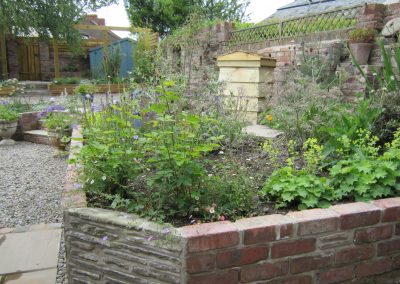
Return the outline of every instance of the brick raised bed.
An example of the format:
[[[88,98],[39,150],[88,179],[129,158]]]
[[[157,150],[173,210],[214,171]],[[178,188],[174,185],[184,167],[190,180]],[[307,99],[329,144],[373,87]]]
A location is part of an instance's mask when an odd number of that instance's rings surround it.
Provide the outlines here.
[[[74,94],[74,89],[79,85],[71,84],[65,84],[61,85],[55,84],[48,84],[48,89],[52,95],[59,95],[66,90],[69,95]],[[124,90],[128,89],[128,85],[124,84],[111,84],[110,86],[107,84],[97,84],[96,86],[98,89],[98,93],[104,93],[108,92],[110,87],[110,89],[111,93],[115,94],[122,93],[125,91]]]
[[[70,174],[66,186],[68,202],[63,202],[66,209],[64,216],[67,258],[67,273],[70,283],[222,283],[302,283],[400,283],[400,198],[383,199],[368,203],[355,203],[333,206],[328,209],[316,209],[290,213],[286,215],[272,215],[243,219],[233,223],[228,221],[184,227],[176,229],[146,221],[134,215],[94,208],[75,208],[86,206],[85,198],[82,191],[73,192],[74,174]]]

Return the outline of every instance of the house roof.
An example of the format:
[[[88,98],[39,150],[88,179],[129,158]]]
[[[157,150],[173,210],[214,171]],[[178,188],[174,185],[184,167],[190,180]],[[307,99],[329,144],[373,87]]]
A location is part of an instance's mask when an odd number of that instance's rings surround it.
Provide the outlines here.
[[[272,15],[262,22],[273,19],[287,19],[305,16],[309,14],[321,13],[321,12],[360,5],[367,3],[380,3],[384,4],[387,0],[297,0],[278,9],[277,12]]]
[[[93,14],[88,14],[90,15],[86,15],[85,19],[84,19],[78,24],[89,25],[105,26],[105,19],[101,18],[98,18],[97,15]],[[105,36],[103,31],[93,30],[79,30],[81,34],[87,38],[88,39],[105,40]],[[111,42],[116,41],[122,39],[112,31],[107,31],[108,35],[108,40]]]

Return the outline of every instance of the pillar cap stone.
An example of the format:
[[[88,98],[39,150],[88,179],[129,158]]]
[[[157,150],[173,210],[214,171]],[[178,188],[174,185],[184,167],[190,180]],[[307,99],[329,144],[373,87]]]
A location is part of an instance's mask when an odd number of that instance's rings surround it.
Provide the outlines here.
[[[218,67],[276,67],[276,59],[263,56],[258,54],[241,51],[235,51],[222,55],[217,58]]]

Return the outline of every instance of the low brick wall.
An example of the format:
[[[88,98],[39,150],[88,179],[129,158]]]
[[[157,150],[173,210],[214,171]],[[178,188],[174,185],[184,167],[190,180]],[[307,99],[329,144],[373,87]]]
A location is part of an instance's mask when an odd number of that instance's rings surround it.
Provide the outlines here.
[[[19,119],[16,133],[13,135],[12,139],[16,140],[17,141],[23,141],[24,137],[23,132],[32,130],[37,129],[38,125],[38,119],[39,121],[38,114],[40,112],[26,112],[20,114],[20,118]]]
[[[135,216],[107,210],[86,208],[65,210],[65,231],[67,251],[67,266],[70,283],[154,283],[266,283],[258,281],[273,281],[269,283],[400,283],[400,198],[392,198],[366,203],[354,203],[334,206],[329,209],[316,209],[290,213],[286,215],[272,215],[243,219],[236,222],[221,222],[191,226],[175,229],[148,222]]]

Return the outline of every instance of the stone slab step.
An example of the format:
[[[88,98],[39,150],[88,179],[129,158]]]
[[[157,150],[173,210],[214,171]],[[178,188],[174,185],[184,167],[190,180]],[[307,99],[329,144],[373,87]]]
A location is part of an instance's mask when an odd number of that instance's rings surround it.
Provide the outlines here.
[[[269,139],[273,139],[283,134],[283,132],[270,128],[264,125],[251,125],[246,127],[242,130],[247,134],[254,135],[254,136],[261,137]]]
[[[23,135],[24,135],[24,141],[26,141],[38,144],[51,145],[48,134],[49,133],[45,130],[32,130],[30,131],[25,131]]]
[[[6,228],[0,229],[0,283],[7,284],[51,284],[55,283],[57,272],[57,268],[59,249],[62,229],[61,224],[40,224],[38,225],[14,228]]]

